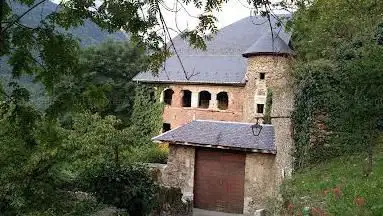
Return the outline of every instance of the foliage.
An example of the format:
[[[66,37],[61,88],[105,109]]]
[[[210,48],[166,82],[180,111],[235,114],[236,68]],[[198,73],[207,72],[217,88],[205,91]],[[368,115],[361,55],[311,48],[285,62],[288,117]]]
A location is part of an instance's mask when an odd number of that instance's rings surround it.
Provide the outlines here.
[[[377,132],[377,124],[383,113],[383,97],[380,93],[382,89],[383,79],[381,71],[383,64],[379,59],[383,59],[383,48],[377,41],[378,30],[382,19],[380,11],[383,9],[373,1],[356,2],[352,4],[344,0],[336,0],[326,1],[318,0],[309,5],[302,5],[295,15],[292,24],[294,30],[293,43],[298,55],[294,71],[297,89],[296,94],[294,119],[296,148],[295,153],[297,169],[341,155],[356,153],[369,148],[374,144],[373,140]]]
[[[144,54],[144,50],[136,45],[126,42],[118,42],[108,41],[100,46],[87,49],[82,56],[82,63],[80,63],[86,67],[86,72],[84,75],[93,85],[97,86],[108,85],[110,90],[105,94],[108,101],[106,107],[101,112],[102,115],[114,115],[125,122],[125,126],[129,122],[133,108],[135,92],[135,84],[131,79],[140,72],[147,70],[148,60]]]
[[[1,106],[0,132],[1,136],[0,185],[1,190],[0,197],[1,202],[0,209],[4,215],[83,215],[99,209],[103,206],[91,200],[79,200],[69,192],[78,188],[82,181],[81,177],[84,172],[106,164],[118,165],[124,161],[124,154],[119,152],[129,151],[131,134],[128,129],[120,130],[116,128],[121,122],[111,115],[103,118],[96,114],[77,114],[74,118],[73,129],[63,129],[58,122],[46,118],[37,111],[29,104],[27,91],[15,85],[13,90],[9,95],[4,93],[4,100]],[[131,172],[136,176],[143,170],[139,169]]]
[[[265,114],[263,120],[263,124],[271,124],[271,117],[272,103],[272,99],[273,93],[271,88],[268,88],[267,90],[266,103]]]
[[[118,165],[128,159],[124,157],[124,152],[129,152],[133,144],[132,135],[130,130],[127,128],[122,130],[117,129],[122,122],[114,116],[107,116],[104,118],[97,114],[92,114],[87,113],[83,114],[76,114],[73,123],[73,128],[68,131],[68,135],[63,141],[69,164],[64,164],[67,173],[71,173],[74,177],[88,169],[105,164],[113,164]]]
[[[161,90],[156,90],[149,86],[141,84],[137,86],[135,101],[133,108],[132,118],[134,122],[131,128],[135,133],[135,139],[137,143],[145,144],[151,142],[151,138],[159,133],[162,127],[162,117],[163,105],[159,101],[160,94]]]
[[[110,115],[114,115],[123,121],[123,127],[129,126],[135,95],[135,84],[131,79],[138,73],[146,70],[147,63],[147,59],[142,48],[128,42],[118,42],[108,41],[96,47],[89,47],[81,52],[80,61],[80,69],[77,74],[63,77],[62,81],[54,86],[55,95],[53,99],[55,101],[47,112],[54,116],[65,114],[72,111],[76,112],[85,110],[99,113],[103,116]]]
[[[12,91],[8,94],[3,92],[4,97],[0,109],[0,135],[0,155],[0,201],[1,199],[0,211],[4,215],[84,215],[85,210],[88,213],[98,209],[99,204],[88,200],[79,200],[75,198],[67,192],[65,187],[66,179],[62,172],[61,165],[67,162],[68,152],[63,149],[63,140],[67,135],[67,131],[61,128],[57,122],[46,119],[39,112],[34,109],[28,101],[28,95],[26,90],[14,84]]]
[[[131,215],[144,216],[151,212],[156,203],[156,194],[158,190],[158,186],[153,181],[147,167],[135,164],[126,165],[117,167],[113,166],[103,166],[100,168],[90,169],[87,174],[87,178],[88,180],[84,190],[93,192],[97,198],[99,200],[104,203],[112,205],[117,207],[126,209],[130,216]]]
[[[132,162],[153,163],[159,163],[166,164],[168,156],[168,148],[162,148],[162,149],[158,147],[158,144],[154,143],[148,143],[150,144],[143,145],[139,145],[130,149],[132,150],[128,152],[123,152],[128,155],[124,156],[126,157],[128,162]]]
[[[290,213],[299,214],[305,206],[314,211],[321,212],[331,215],[358,215],[362,216],[375,215],[380,215],[383,210],[383,205],[382,188],[383,180],[381,177],[383,174],[383,152],[381,134],[376,141],[377,145],[374,154],[374,168],[372,173],[367,179],[361,170],[366,169],[365,161],[366,157],[362,155],[354,155],[344,156],[318,164],[315,169],[307,168],[301,170],[295,174],[293,178],[285,183],[282,189],[283,196],[286,201],[285,211]]]

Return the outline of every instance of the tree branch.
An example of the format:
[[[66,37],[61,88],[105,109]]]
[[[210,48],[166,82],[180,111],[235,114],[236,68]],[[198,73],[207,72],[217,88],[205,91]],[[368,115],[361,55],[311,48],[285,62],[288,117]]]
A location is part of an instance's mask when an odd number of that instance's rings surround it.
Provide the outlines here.
[[[172,39],[169,31],[167,28],[167,26],[163,16],[160,8],[158,4],[157,5],[159,14],[161,22],[163,25],[166,31],[166,33],[167,33],[172,46],[174,51],[181,66],[184,73],[186,79],[188,80],[191,78],[189,78],[185,68],[179,55]]]
[[[41,1],[29,8],[29,9],[19,16],[18,17],[18,18],[5,27],[1,32],[2,33],[3,33],[16,23],[18,22],[26,15],[31,11],[41,4],[47,1],[48,0],[43,0]]]

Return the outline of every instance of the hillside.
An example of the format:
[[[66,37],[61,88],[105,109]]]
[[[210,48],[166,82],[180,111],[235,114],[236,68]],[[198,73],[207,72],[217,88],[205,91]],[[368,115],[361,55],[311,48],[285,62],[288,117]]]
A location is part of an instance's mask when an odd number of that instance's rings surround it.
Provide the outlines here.
[[[374,150],[373,165],[373,170],[370,175],[366,176],[367,154],[363,152],[356,155],[345,156],[330,160],[300,171],[294,175],[293,179],[285,184],[283,188],[283,192],[287,211],[292,215],[305,215],[305,210],[315,216],[330,215],[351,215],[366,216],[371,215],[378,216],[382,215],[383,209],[383,146],[381,138]]]

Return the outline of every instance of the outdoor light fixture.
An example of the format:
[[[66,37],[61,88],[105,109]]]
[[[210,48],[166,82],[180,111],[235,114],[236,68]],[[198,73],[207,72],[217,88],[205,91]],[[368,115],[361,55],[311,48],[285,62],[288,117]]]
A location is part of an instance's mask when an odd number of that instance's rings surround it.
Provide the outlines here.
[[[259,124],[259,118],[257,118],[257,120],[256,124],[252,125],[251,126],[252,132],[254,136],[259,136],[261,131],[263,127]]]

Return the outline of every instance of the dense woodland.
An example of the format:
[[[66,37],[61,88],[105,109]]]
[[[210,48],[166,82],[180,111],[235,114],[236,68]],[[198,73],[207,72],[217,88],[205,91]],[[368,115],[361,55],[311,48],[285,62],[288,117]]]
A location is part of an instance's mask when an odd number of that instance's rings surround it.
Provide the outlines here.
[[[155,147],[150,138],[160,130],[162,106],[158,101],[159,91],[130,81],[138,72],[148,70],[156,72],[162,62],[172,52],[163,45],[169,43],[169,31],[162,15],[161,1],[103,1],[100,6],[96,1],[71,0],[65,1],[55,8],[48,1],[20,0],[10,1],[0,0],[0,72],[1,76],[0,97],[0,211],[2,215],[89,215],[110,205],[123,210],[125,215],[147,215],[158,206],[159,187],[152,181],[145,162],[166,162],[167,152]],[[383,161],[382,141],[383,119],[383,2],[379,0],[350,1],[342,0],[285,1],[272,4],[268,1],[250,1],[254,13],[269,17],[274,16],[272,8],[295,9],[294,16],[285,25],[293,34],[292,45],[297,55],[292,64],[291,73],[294,78],[295,110],[293,115],[295,147],[293,154],[295,158],[295,173],[292,179],[282,186],[282,197],[270,198],[270,214],[312,215],[381,215],[383,211],[382,189]],[[205,40],[217,31],[216,18],[212,14],[226,2],[216,0],[179,1],[194,5],[204,14],[197,18],[200,22],[196,29],[181,32],[193,47],[203,49]],[[78,35],[75,29],[81,27],[87,29],[93,33]],[[130,34],[129,42],[122,41],[121,29]],[[99,29],[115,34],[110,40]],[[39,10],[48,4],[51,10]],[[92,39],[88,35],[102,35]]]

